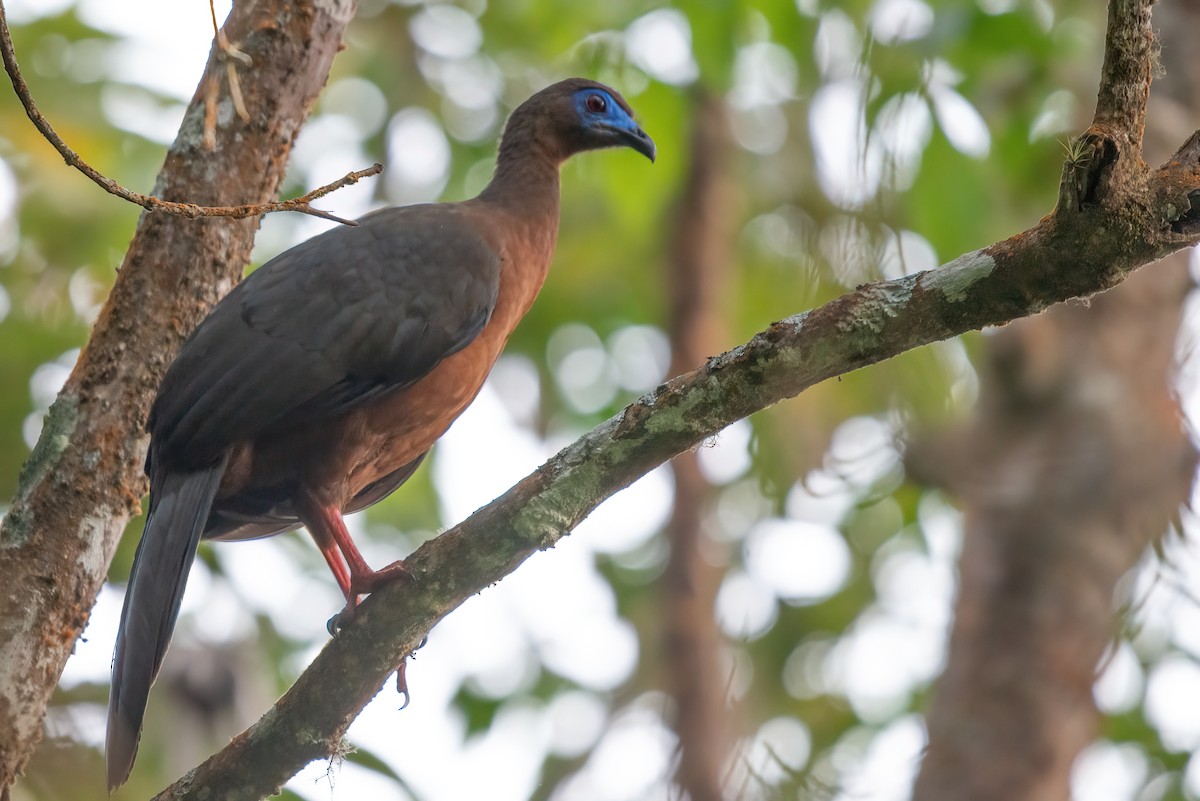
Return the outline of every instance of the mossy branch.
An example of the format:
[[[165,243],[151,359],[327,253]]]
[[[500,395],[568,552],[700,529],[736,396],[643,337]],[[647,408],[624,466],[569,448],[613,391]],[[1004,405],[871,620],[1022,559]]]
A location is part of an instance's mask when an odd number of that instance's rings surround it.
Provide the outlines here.
[[[270,795],[308,762],[334,754],[351,722],[438,621],[471,596],[504,578],[532,553],[554,546],[601,502],[677,454],[693,447],[733,422],[792,396],[819,382],[930,343],[1039,312],[1055,303],[1104,291],[1142,265],[1200,241],[1200,235],[1179,233],[1171,227],[1200,183],[1200,171],[1176,163],[1133,183],[1125,194],[1090,210],[1050,215],[1028,231],[927,272],[863,286],[817,309],[774,323],[750,341],[659,387],[569,446],[498,499],[443,535],[423,545],[407,561],[413,580],[389,586],[366,599],[355,619],[330,643],[273,709],[223,750],[159,795],[159,801],[205,798],[257,799]]]

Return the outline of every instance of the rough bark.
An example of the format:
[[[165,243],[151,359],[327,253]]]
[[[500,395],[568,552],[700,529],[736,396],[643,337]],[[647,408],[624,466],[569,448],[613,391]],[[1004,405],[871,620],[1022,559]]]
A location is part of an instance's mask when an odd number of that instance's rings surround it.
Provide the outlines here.
[[[959,593],[947,667],[937,686],[928,718],[929,746],[913,795],[919,801],[954,799],[1052,801],[1069,798],[1070,773],[1077,755],[1096,737],[1099,715],[1092,692],[1097,664],[1117,633],[1115,608],[1118,580],[1134,566],[1147,545],[1163,535],[1188,497],[1198,461],[1172,390],[1176,337],[1190,283],[1183,253],[1084,305],[1073,303],[1011,326],[990,340],[979,411],[973,425],[939,445],[914,448],[915,467],[938,478],[962,499],[967,523]],[[1196,68],[1180,59],[1162,89],[1175,100],[1196,109]],[[1195,20],[1177,19],[1162,27],[1165,50],[1186,57]],[[1120,48],[1142,41],[1138,33],[1118,37]],[[1174,3],[1165,14],[1185,16],[1185,8]]]
[[[957,799],[1046,801],[1067,799],[1073,761],[1097,734],[1098,714],[1092,692],[1096,669],[1117,631],[1114,597],[1119,579],[1135,565],[1148,544],[1165,533],[1189,493],[1197,461],[1171,391],[1175,334],[1190,281],[1179,263],[1144,273],[1092,302],[1090,309],[1078,302],[1010,327],[992,341],[977,422],[961,436],[961,450],[933,452],[945,482],[963,501],[967,526],[948,666],[938,682],[928,717],[929,745],[913,797],[921,801]]]
[[[183,339],[213,303],[238,280],[248,260],[258,219],[190,219],[144,212],[109,297],[69,379],[46,419],[41,437],[21,475],[17,493],[0,531],[0,572],[5,578],[0,597],[0,794],[5,797],[40,737],[45,707],[105,577],[114,549],[130,516],[138,513],[144,492],[145,414],[162,373]],[[323,84],[355,4],[350,0],[244,0],[237,3],[224,29],[229,39],[254,59],[253,67],[239,67],[242,91],[253,118],[247,125],[236,118],[228,96],[221,96],[210,149],[205,144],[205,88],[224,79],[227,68],[215,50],[156,183],[155,194],[164,199],[219,206],[262,202],[276,197],[291,145]]]
[[[720,801],[723,797],[721,779],[727,763],[728,737],[725,703],[726,682],[720,670],[720,637],[715,624],[714,603],[721,570],[704,555],[714,547],[704,527],[713,489],[700,470],[696,451],[686,451],[673,459],[674,505],[666,531],[671,550],[663,577],[665,683],[674,703],[673,727],[679,739],[679,761],[676,780],[692,801]],[[668,277],[671,306],[669,333],[672,356],[669,374],[677,375],[702,364],[726,342],[721,321],[720,306],[727,287],[734,229],[729,174],[733,146],[723,101],[703,92],[694,99],[689,170],[673,219]]]

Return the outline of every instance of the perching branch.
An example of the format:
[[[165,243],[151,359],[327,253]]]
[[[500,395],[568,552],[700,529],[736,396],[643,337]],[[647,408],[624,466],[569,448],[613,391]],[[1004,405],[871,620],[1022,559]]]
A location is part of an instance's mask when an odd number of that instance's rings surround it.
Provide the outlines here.
[[[937,341],[1033,314],[1067,299],[1093,295],[1119,283],[1136,268],[1200,241],[1200,231],[1180,223],[1194,215],[1189,196],[1200,195],[1200,135],[1195,135],[1158,172],[1144,169],[1128,182],[1105,181],[1108,166],[1097,169],[1109,192],[1082,210],[1059,209],[1030,230],[926,272],[862,287],[812,311],[777,322],[743,345],[659,387],[555,456],[499,499],[418,550],[407,561],[414,579],[385,588],[364,601],[358,616],[320,654],[282,699],[250,729],[158,796],[159,801],[209,798],[258,799],[272,793],[307,763],[334,754],[352,720],[432,627],[465,599],[503,578],[534,552],[552,547],[604,500],[658,466],[734,422],[824,380]]]
[[[17,95],[28,117],[43,136],[62,156],[68,165],[74,167],[106,191],[151,211],[160,211],[193,219],[203,217],[220,217],[242,219],[280,211],[294,211],[349,225],[358,224],[312,206],[311,202],[362,179],[382,173],[382,165],[377,163],[366,169],[351,172],[336,181],[289,200],[237,205],[209,206],[193,203],[172,201],[132,191],[105,176],[84,161],[57,133],[39,110],[19,69],[7,23],[3,0],[0,0],[0,56]],[[248,119],[238,80],[230,62],[226,60],[226,69],[231,91],[243,122]],[[211,151],[216,146],[211,134],[215,120],[215,91],[210,93],[212,113],[206,121],[206,147]],[[217,38],[222,56],[227,59],[232,54],[246,55],[231,46],[224,34],[218,29]],[[214,91],[218,80],[215,74],[207,80]]]
[[[1109,22],[1109,50],[1095,123],[1085,136],[1096,158],[1070,160],[1064,167],[1058,208],[1032,229],[925,273],[866,285],[815,310],[774,324],[744,345],[712,360],[704,367],[670,381],[571,445],[496,501],[414,553],[408,561],[414,580],[385,588],[366,600],[358,617],[321,654],[270,712],[218,753],[161,794],[158,799],[257,799],[274,792],[307,762],[334,754],[352,720],[434,625],[467,598],[503,578],[535,551],[552,547],[601,502],[679,452],[689,449],[733,422],[825,380],[933,342],[1036,313],[1063,300],[1094,295],[1121,282],[1133,269],[1200,241],[1200,141],[1195,132],[1161,170],[1151,172],[1142,161],[1140,148],[1150,67],[1148,0],[1115,0]]]

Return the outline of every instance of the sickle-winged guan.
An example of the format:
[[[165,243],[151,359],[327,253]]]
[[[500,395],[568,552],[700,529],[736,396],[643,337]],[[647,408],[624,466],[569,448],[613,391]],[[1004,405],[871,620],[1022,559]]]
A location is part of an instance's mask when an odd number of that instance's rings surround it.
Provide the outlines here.
[[[277,256],[236,286],[196,329],[166,373],[148,419],[151,441],[146,466],[151,484],[149,516],[134,559],[116,643],[106,739],[109,788],[123,784],[132,769],[148,695],[169,642],[199,539],[237,540],[261,537],[307,526],[352,609],[360,596],[405,571],[401,562],[373,572],[348,536],[342,516],[382,500],[407,480],[430,448],[476,395],[513,329],[530,307],[547,274],[557,240],[560,163],[579,151],[627,145],[653,160],[656,146],[634,121],[630,107],[616,91],[592,81],[572,78],[539,91],[515,110],[504,129],[493,179],[479,196],[468,201],[379,209],[354,226],[333,229]]]

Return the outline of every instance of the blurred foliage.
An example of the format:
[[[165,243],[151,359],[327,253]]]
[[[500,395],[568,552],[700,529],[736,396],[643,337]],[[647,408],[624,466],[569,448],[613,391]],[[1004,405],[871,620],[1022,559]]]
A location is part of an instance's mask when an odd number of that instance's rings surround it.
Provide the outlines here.
[[[566,441],[611,415],[658,381],[619,381],[619,334],[634,325],[662,331],[671,288],[664,283],[665,226],[685,174],[693,83],[728,96],[738,147],[734,286],[723,303],[734,345],[777,319],[811,308],[864,281],[927,268],[1031,226],[1053,207],[1063,139],[1084,128],[1095,90],[1103,31],[1101,4],[1036,0],[683,0],[667,6],[632,0],[570,5],[537,0],[433,2],[364,0],[308,131],[350,123],[350,168],[383,160],[390,174],[369,184],[373,203],[468,197],[486,182],[501,121],[514,104],[555,77],[584,73],[622,89],[660,148],[652,170],[632,152],[577,159],[565,167],[557,269],[508,347],[535,368],[539,401],[525,428],[556,443]],[[896,577],[913,566],[952,587],[957,515],[935,492],[904,477],[898,453],[909,427],[959,416],[974,401],[973,337],[920,350],[823,385],[750,421],[746,466],[726,475],[711,514],[712,558],[730,571],[721,600],[729,641],[730,701],[741,738],[729,780],[741,798],[832,797],[870,757],[869,744],[920,709],[943,648],[946,618],[913,622]],[[69,171],[23,117],[14,96],[0,92],[0,185],[0,368],[10,379],[0,386],[0,494],[10,497],[33,435],[110,285],[138,212]],[[135,798],[156,791],[261,713],[289,683],[321,640],[260,611],[227,642],[208,647],[186,608],[179,639],[153,700],[134,780],[118,797]],[[146,114],[180,115],[183,102],[140,83],[119,67],[121,35],[95,29],[72,5],[43,17],[28,11],[11,26],[19,53],[42,111],[89,162],[134,189],[150,188],[165,145],[137,133],[152,129],[104,98],[135,97]],[[537,659],[531,679],[503,698],[465,680],[453,698],[468,738],[485,733],[503,712],[580,689],[604,704],[610,722],[657,696],[660,547],[648,542],[631,552],[597,555],[596,568],[612,588],[617,613],[637,629],[639,661],[631,676],[611,692],[582,687]],[[770,519],[836,528],[846,544],[845,576],[832,592],[810,598],[765,587],[768,611],[757,626],[729,621],[735,576],[758,576],[746,539]],[[86,798],[102,785],[96,748],[103,686],[87,683],[63,688],[47,724],[56,741],[41,750],[16,798]],[[368,515],[367,537],[411,547],[444,525],[430,468]],[[1166,747],[1138,704],[1108,721],[1106,737],[1139,744],[1147,767],[1141,782],[1167,788],[1153,798],[1178,798],[1188,752]],[[413,108],[429,111],[450,147],[446,172],[423,187],[404,187],[398,121]],[[574,386],[549,345],[566,325],[601,351],[603,368],[585,386]],[[534,798],[552,798],[587,762],[588,753],[546,754]],[[422,756],[358,752],[349,761],[402,787],[406,760]],[[296,195],[342,173],[317,163],[294,163],[283,194]],[[311,231],[309,219],[271,219],[263,236],[275,252]],[[935,655],[923,665],[871,643],[907,630]],[[280,546],[304,574],[326,578],[317,550],[292,534]],[[764,724],[782,718],[799,722],[811,747],[773,743]],[[899,676],[884,690],[854,687],[863,659]],[[113,580],[124,582],[141,521],[134,521],[113,566]],[[201,560],[214,584],[225,587],[224,560],[205,548]],[[857,164],[865,177],[857,191],[827,177]],[[217,650],[233,673],[205,672],[203,654]],[[290,797],[326,797],[325,790],[293,785]],[[392,121],[362,122],[381,100]],[[671,61],[673,32],[691,49]],[[337,193],[325,205],[342,214]],[[424,797],[411,786],[396,796]]]

